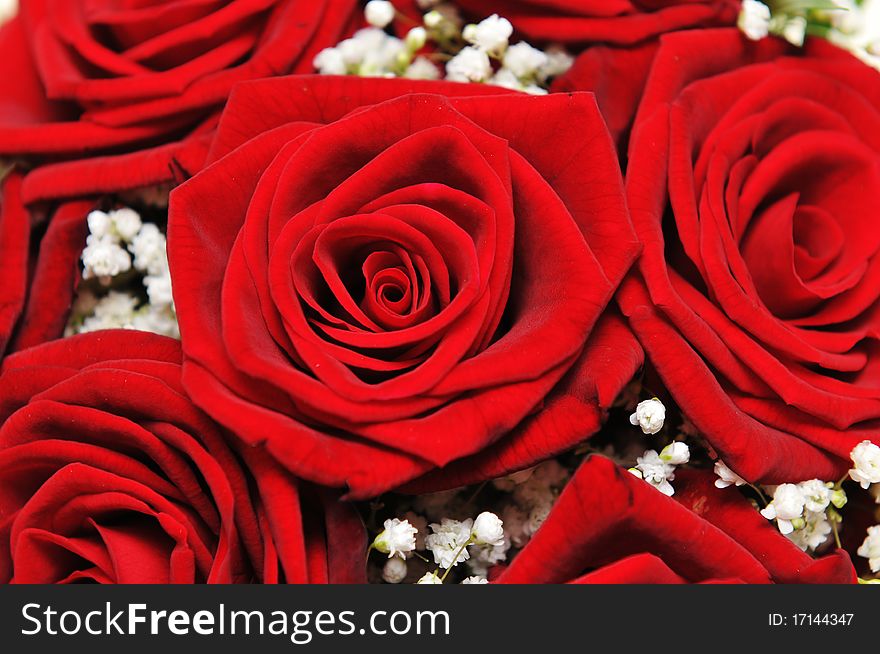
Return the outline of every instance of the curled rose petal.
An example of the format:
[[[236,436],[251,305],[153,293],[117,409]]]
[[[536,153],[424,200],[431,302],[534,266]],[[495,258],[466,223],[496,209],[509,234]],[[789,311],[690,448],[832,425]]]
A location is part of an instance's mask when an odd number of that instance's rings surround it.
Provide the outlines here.
[[[843,549],[816,561],[784,537],[738,492],[715,489],[711,473],[690,470],[676,475],[676,498],[670,498],[608,460],[594,455],[583,463],[534,537],[495,581],[505,583],[855,583],[857,577],[848,556]]]
[[[0,73],[8,85],[0,104],[0,155],[26,157],[31,164],[47,164],[28,179],[22,192],[26,203],[168,183],[194,173],[203,165],[217,116],[232,87],[239,82],[273,75],[310,71],[315,53],[338,42],[349,29],[358,12],[356,0],[249,0],[186,2],[119,3],[114,1],[21,0],[19,15],[0,29]]]

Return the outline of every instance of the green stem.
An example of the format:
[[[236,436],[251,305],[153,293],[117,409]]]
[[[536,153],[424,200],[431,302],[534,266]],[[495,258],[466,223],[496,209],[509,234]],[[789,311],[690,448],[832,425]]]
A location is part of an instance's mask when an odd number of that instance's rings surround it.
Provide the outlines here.
[[[842,549],[841,541],[839,535],[837,523],[835,520],[832,520],[832,529],[835,542],[838,549]]]
[[[441,583],[445,581],[446,578],[451,570],[456,564],[458,559],[462,553],[473,541],[473,536],[471,536],[456,552],[454,557],[449,566],[446,570],[441,578]]]

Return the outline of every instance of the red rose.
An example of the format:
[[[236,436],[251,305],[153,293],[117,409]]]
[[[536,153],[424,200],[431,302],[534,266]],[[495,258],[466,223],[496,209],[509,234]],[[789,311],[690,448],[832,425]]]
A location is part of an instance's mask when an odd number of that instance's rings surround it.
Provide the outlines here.
[[[3,362],[0,380],[0,582],[37,583],[89,581],[129,583],[260,582],[352,582],[364,580],[366,537],[358,517],[350,507],[299,483],[256,449],[244,453],[249,473],[225,443],[220,430],[185,397],[180,382],[180,348],[175,340],[141,333],[112,331],[70,338],[13,355]]]
[[[21,0],[20,15],[0,30],[0,75],[4,80],[4,93],[0,103],[0,154],[53,162],[29,178],[24,190],[25,202],[146,186],[172,180],[180,169],[191,172],[200,168],[217,115],[235,82],[273,75],[311,71],[312,57],[322,48],[337,43],[358,11],[356,0],[247,0],[192,2],[164,1],[145,3],[115,1]]]
[[[752,44],[733,29],[667,35],[660,46],[632,134],[627,175],[629,206],[645,249],[638,270],[620,292],[620,303],[673,398],[731,468],[747,480],[771,483],[838,478],[847,470],[851,447],[865,438],[880,443],[880,342],[880,233],[876,228],[880,191],[880,74],[825,41],[810,40],[801,57],[787,57],[788,47],[774,38]]]
[[[696,27],[734,25],[742,0],[454,0],[454,4],[462,9],[470,20],[480,20],[492,14],[498,14],[508,19],[524,37],[537,41],[581,45],[592,43],[632,44],[667,32]],[[404,5],[413,5],[415,0],[397,0]]]
[[[847,553],[842,549],[816,561],[780,533],[736,489],[715,489],[712,473],[694,470],[676,471],[676,495],[671,499],[605,458],[591,457],[581,466],[534,537],[495,581],[502,583],[638,583],[856,583],[857,577]]]
[[[432,487],[484,479],[518,469],[571,446],[596,431],[603,412],[640,364],[642,355],[624,325],[613,316],[602,317],[606,304],[636,254],[610,138],[590,95],[530,97],[478,86],[353,78],[295,77],[240,85],[231,99],[212,149],[215,163],[172,193],[169,223],[169,255],[185,355],[184,382],[194,401],[249,444],[263,447],[299,476],[331,486],[348,486],[354,498],[370,497],[456,461],[461,462]],[[485,94],[459,98],[436,95]]]

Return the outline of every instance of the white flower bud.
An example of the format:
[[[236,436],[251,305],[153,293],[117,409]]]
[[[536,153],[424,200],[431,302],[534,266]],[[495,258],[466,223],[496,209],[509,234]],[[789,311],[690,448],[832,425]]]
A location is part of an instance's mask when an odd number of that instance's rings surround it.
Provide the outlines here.
[[[386,27],[393,21],[395,14],[395,9],[392,3],[386,0],[370,0],[365,7],[365,16],[368,23],[373,26],[382,29]]]
[[[407,68],[404,74],[405,78],[421,80],[436,80],[440,78],[440,70],[430,60],[424,57],[417,57]]]
[[[503,542],[504,536],[503,522],[498,516],[490,512],[483,512],[477,516],[473,528],[473,539],[475,544],[497,546]]]
[[[491,64],[486,53],[473,47],[469,46],[464,48],[446,64],[447,80],[458,82],[483,82],[491,76],[492,72]]]
[[[433,523],[429,526],[433,533],[425,538],[426,548],[432,552],[435,563],[443,569],[447,569],[469,559],[470,555],[467,549],[466,545],[472,541],[473,520],[458,521],[445,518],[439,524]]]
[[[400,583],[406,578],[408,571],[408,567],[405,560],[397,557],[392,557],[386,562],[382,573],[382,577],[385,582],[391,584],[396,584]]]
[[[342,52],[336,48],[326,48],[317,54],[312,64],[321,75],[346,75],[347,69],[345,59]]]
[[[497,55],[502,54],[508,46],[509,40],[513,32],[512,24],[506,19],[494,14],[475,25],[467,25],[463,32],[464,39],[486,53]]]
[[[431,585],[438,585],[443,583],[439,576],[434,572],[427,573],[417,581],[417,584],[422,585],[422,584]]]
[[[798,47],[803,46],[806,37],[807,21],[803,16],[794,16],[787,21],[782,34],[786,41]]]
[[[685,464],[689,461],[690,453],[688,445],[683,442],[678,441],[669,444],[660,452],[660,458],[667,463],[673,465],[681,465]]]
[[[780,532],[784,534],[790,534],[794,529],[793,521],[801,519],[804,511],[805,498],[800,488],[793,484],[781,484],[775,489],[771,503],[760,513],[769,520],[776,520]]]
[[[407,520],[387,519],[384,523],[384,531],[379,534],[371,546],[378,551],[389,555],[389,558],[396,556],[405,559],[405,554],[414,550],[416,545],[415,536],[417,531]]]
[[[646,435],[651,435],[656,434],[662,429],[665,419],[665,407],[661,401],[655,397],[641,402],[637,405],[636,410],[630,417],[630,421],[632,425],[638,425]]]
[[[142,223],[140,215],[132,209],[128,208],[121,208],[110,213],[109,216],[113,222],[114,229],[120,238],[126,242],[131,242],[141,229]]]
[[[674,495],[674,490],[669,481],[674,480],[674,466],[664,461],[655,450],[647,450],[642,457],[637,457],[637,464],[635,468],[629,470],[650,484],[662,493],[668,496]]]
[[[549,59],[545,53],[535,48],[523,41],[516,44],[507,49],[503,59],[503,66],[519,79],[531,79],[537,76],[540,69],[548,65]]]
[[[726,488],[731,485],[740,486],[745,485],[747,482],[733,471],[721,460],[716,460],[714,467],[714,472],[720,478],[715,480],[715,486],[720,489]]]
[[[100,239],[111,235],[112,225],[112,221],[109,215],[105,212],[96,210],[91,212],[87,218],[88,226],[90,234]]]
[[[461,582],[462,585],[470,585],[487,584],[489,583],[487,579],[483,577],[479,576],[470,576]]]
[[[415,27],[408,32],[405,38],[406,47],[412,52],[417,51],[424,47],[427,41],[427,31],[422,27]]]
[[[738,19],[737,24],[740,30],[751,40],[758,41],[768,36],[770,27],[771,11],[767,5],[757,0],[743,0],[742,7]]]
[[[429,29],[437,29],[441,27],[446,19],[442,13],[436,10],[432,10],[423,17],[425,27]]]
[[[868,559],[870,570],[875,573],[880,572],[880,525],[876,525],[868,528],[867,533],[868,534],[864,541],[857,551],[858,555]]]
[[[114,238],[107,236],[100,238],[89,236],[87,240],[87,245],[82,252],[82,261],[85,269],[82,277],[87,279],[95,277],[107,279],[128,271],[131,267],[131,259],[128,253],[120,247]]]
[[[880,483],[880,448],[870,441],[866,440],[860,443],[851,451],[850,455],[855,467],[849,471],[849,475],[852,480],[858,482],[864,490],[872,484]]]

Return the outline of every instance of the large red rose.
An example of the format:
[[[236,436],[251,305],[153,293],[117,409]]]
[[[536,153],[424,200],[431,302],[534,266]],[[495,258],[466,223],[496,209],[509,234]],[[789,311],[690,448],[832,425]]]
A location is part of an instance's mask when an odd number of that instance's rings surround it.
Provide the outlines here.
[[[733,29],[667,35],[661,42],[632,133],[627,176],[628,200],[644,251],[638,270],[620,291],[620,303],[673,398],[731,468],[748,480],[774,483],[815,478],[834,480],[846,472],[850,449],[862,439],[880,440],[880,233],[876,228],[880,186],[880,74],[824,41],[810,40],[802,56],[790,57],[786,44],[774,39],[751,43]]]
[[[527,38],[535,41],[581,45],[592,43],[632,44],[672,31],[697,27],[734,25],[742,0],[454,0],[453,4],[461,8],[470,20],[478,20],[496,13],[510,20],[517,31]],[[398,6],[413,6],[416,0],[395,0]]]
[[[226,443],[220,429],[187,399],[181,386],[180,347],[175,340],[141,333],[112,331],[70,338],[13,355],[3,362],[0,380],[0,582],[43,583],[90,581],[106,583],[358,582],[364,580],[366,537],[359,518],[352,508],[298,482],[260,451],[245,451],[246,469]]]
[[[348,486],[353,497],[369,497],[457,461],[447,474],[426,482],[434,488],[485,479],[534,463],[587,437],[598,428],[604,410],[641,363],[641,354],[621,320],[602,313],[636,253],[612,144],[591,95],[532,97],[459,84],[294,76],[240,85],[231,99],[212,149],[216,162],[172,193],[169,223],[169,255],[185,355],[184,382],[194,401],[252,446],[264,448],[297,475],[331,486]]]
[[[0,30],[0,75],[5,83],[0,105],[0,155],[28,156],[34,163],[51,162],[29,178],[24,190],[25,202],[151,185],[200,168],[217,115],[235,82],[274,75],[310,71],[314,53],[338,41],[358,13],[357,0],[249,0],[184,2],[168,0],[147,3],[133,0],[21,0],[20,15]]]
[[[593,457],[584,462],[535,536],[496,580],[500,583],[662,583],[856,583],[856,573],[846,552],[842,549],[816,561],[778,532],[774,525],[762,517],[754,506],[734,488],[720,490],[714,487],[712,473],[695,470],[677,471],[675,498],[668,497],[605,458]]]

